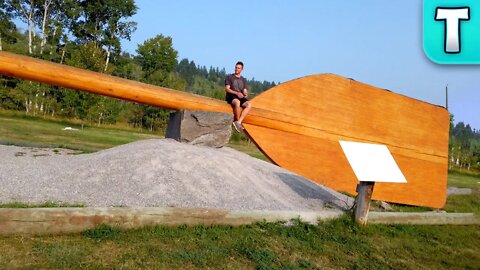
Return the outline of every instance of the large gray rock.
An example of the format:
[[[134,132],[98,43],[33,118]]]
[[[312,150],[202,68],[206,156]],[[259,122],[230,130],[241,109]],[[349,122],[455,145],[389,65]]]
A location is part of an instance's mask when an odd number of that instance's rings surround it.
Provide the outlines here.
[[[233,119],[232,115],[227,113],[220,113],[203,111],[181,110],[171,114],[170,117],[165,138],[171,138],[181,142],[197,145],[203,145],[213,147],[224,147],[228,142],[232,133],[231,126]]]

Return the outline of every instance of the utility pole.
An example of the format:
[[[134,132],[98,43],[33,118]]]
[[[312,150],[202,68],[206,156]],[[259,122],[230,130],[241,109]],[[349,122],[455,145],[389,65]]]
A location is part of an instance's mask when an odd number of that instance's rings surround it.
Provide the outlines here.
[[[446,108],[448,112],[448,84],[447,84],[445,89],[446,97]]]

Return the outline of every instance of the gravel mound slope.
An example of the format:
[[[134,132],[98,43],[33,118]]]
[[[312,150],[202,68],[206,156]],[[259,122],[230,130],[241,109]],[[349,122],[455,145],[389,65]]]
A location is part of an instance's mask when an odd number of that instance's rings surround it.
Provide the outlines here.
[[[90,154],[68,155],[66,150],[57,151],[0,145],[0,203],[12,202],[41,203],[47,201],[74,203],[81,203],[87,206],[136,206],[160,206],[212,208],[222,208],[232,210],[285,210],[320,211],[324,209],[343,211],[352,205],[353,199],[330,189],[316,184],[291,172],[227,147],[219,149],[183,144],[170,139],[153,139],[135,142]]]

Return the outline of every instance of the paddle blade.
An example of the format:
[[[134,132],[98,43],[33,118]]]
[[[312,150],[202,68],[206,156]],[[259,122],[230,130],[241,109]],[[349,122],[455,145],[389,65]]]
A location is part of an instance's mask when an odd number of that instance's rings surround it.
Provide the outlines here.
[[[408,183],[377,183],[373,193],[373,199],[398,203],[439,208],[444,206],[446,198],[446,185],[448,169],[448,146],[449,114],[444,108],[427,103],[338,76],[329,75],[313,75],[284,83],[261,94],[251,101],[254,108],[270,112],[277,122],[290,125],[292,121],[300,123],[295,131],[261,125],[257,123],[244,123],[247,132],[263,152],[276,164],[299,174],[313,181],[340,191],[354,194],[358,181],[339,143],[339,140],[381,144],[386,144]]]

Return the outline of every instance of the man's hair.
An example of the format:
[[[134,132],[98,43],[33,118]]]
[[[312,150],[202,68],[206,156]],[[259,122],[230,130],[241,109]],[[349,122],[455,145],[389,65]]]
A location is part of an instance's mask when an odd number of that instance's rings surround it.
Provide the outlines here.
[[[243,69],[244,65],[243,62],[239,61],[235,64],[237,65],[241,65]]]

